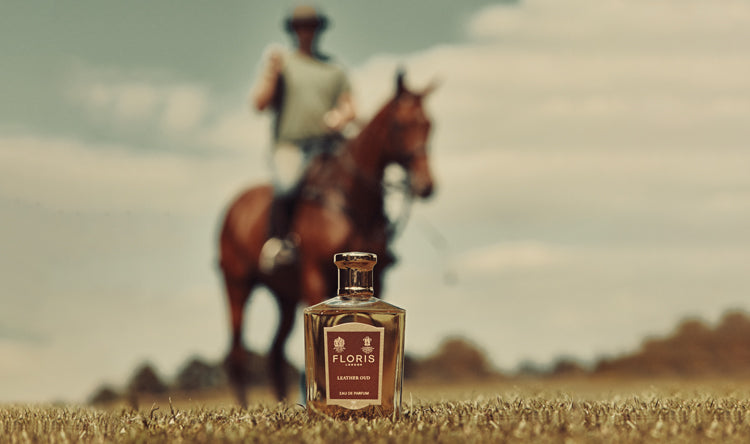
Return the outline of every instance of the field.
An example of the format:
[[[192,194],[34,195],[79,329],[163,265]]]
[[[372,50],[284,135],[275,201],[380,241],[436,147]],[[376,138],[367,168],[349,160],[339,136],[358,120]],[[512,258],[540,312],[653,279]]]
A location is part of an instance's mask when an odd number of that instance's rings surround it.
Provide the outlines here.
[[[387,419],[342,422],[310,417],[300,405],[271,403],[266,393],[255,393],[258,403],[245,410],[235,408],[227,397],[217,396],[195,399],[176,396],[172,399],[142,400],[138,409],[120,405],[99,408],[79,406],[0,406],[0,442],[149,442],[157,441],[290,443],[357,442],[408,443],[497,442],[660,442],[665,440],[683,442],[750,442],[750,381],[633,381],[625,383],[601,380],[518,381],[476,386],[441,387],[412,385],[405,388],[402,418],[394,422]]]

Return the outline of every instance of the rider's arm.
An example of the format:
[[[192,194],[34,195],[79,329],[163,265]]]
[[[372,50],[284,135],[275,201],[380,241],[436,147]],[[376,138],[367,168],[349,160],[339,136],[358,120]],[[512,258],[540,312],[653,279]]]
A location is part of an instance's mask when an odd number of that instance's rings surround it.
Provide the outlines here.
[[[356,113],[352,96],[350,92],[346,91],[339,96],[336,106],[325,114],[324,119],[326,125],[330,130],[340,131],[350,122],[356,118]]]
[[[282,58],[280,52],[274,51],[269,55],[268,62],[257,82],[253,90],[250,100],[253,107],[259,111],[263,111],[272,103],[275,96],[278,83],[279,76],[282,70],[283,64]]]

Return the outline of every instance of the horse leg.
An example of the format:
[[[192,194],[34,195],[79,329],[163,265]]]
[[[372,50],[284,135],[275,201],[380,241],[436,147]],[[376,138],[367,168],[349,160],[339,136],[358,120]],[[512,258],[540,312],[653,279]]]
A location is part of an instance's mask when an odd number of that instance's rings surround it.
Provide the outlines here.
[[[247,406],[246,388],[247,384],[247,360],[249,356],[242,339],[244,315],[244,309],[250,294],[253,285],[251,280],[233,278],[225,273],[224,277],[230,311],[232,335],[230,349],[225,360],[225,366],[230,383],[239,403],[243,407]]]
[[[280,320],[274,340],[269,353],[269,369],[272,380],[274,392],[278,400],[280,401],[286,398],[287,382],[285,367],[285,359],[284,350],[286,342],[294,324],[297,302],[296,300],[291,300],[281,297],[277,297],[280,314]]]

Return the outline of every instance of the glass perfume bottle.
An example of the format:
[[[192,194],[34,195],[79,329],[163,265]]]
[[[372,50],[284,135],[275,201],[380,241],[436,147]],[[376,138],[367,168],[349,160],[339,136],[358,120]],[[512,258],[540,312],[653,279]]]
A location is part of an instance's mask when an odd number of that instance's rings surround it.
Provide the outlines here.
[[[338,268],[338,296],[304,309],[306,386],[307,390],[307,408],[310,413],[320,413],[336,418],[369,417],[399,417],[401,408],[405,319],[405,310],[380,300],[373,296],[373,270],[378,258],[373,253],[348,252],[334,255],[334,262]]]

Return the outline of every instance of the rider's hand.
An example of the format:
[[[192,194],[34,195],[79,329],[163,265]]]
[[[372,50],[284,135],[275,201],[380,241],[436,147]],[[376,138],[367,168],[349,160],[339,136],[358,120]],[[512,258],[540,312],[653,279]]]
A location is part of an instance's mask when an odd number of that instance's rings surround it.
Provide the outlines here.
[[[273,101],[275,96],[279,77],[283,69],[283,62],[282,49],[273,47],[268,50],[265,57],[265,65],[251,95],[251,106],[259,111],[263,111],[268,107],[273,105]]]
[[[323,119],[325,125],[330,131],[341,132],[346,126],[350,122],[356,117],[355,113],[353,101],[351,94],[347,92],[341,94],[335,107],[324,114]]]
[[[281,53],[281,51],[277,49],[274,49],[269,52],[267,65],[266,70],[266,75],[270,78],[276,79],[282,71],[283,67],[283,59]]]
[[[326,126],[329,130],[334,131],[341,131],[345,123],[342,118],[341,112],[336,109],[334,109],[325,113],[323,119]]]

